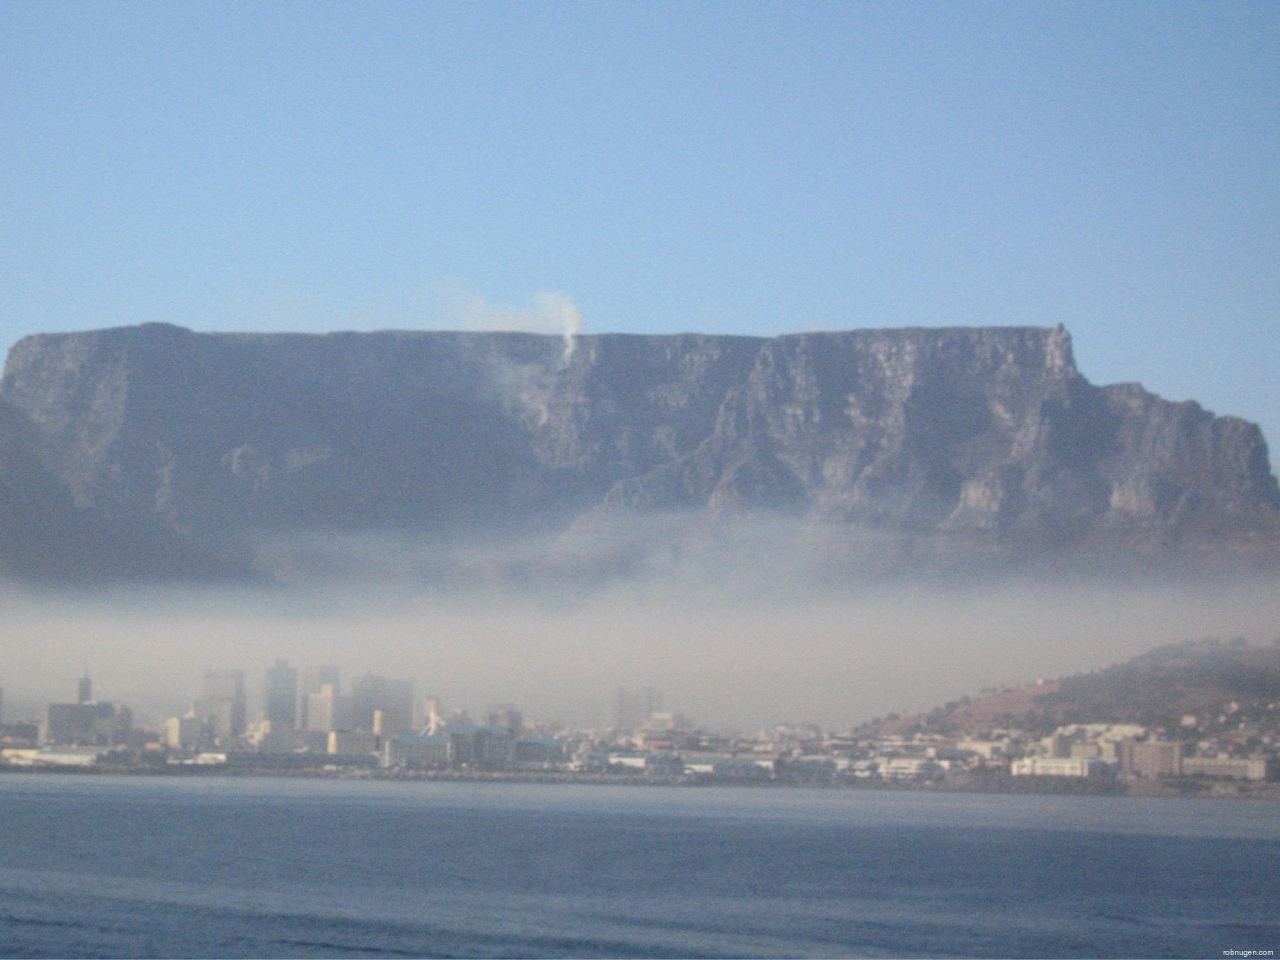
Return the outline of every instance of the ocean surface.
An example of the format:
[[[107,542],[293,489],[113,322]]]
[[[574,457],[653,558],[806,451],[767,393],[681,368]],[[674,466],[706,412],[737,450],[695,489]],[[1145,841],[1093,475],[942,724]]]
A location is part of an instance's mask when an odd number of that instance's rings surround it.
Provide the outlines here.
[[[8,957],[640,957],[765,956],[1222,957],[1224,950],[1280,949],[1280,805],[1225,800],[969,795],[878,791],[400,782],[211,777],[132,777],[0,774],[0,955]]]

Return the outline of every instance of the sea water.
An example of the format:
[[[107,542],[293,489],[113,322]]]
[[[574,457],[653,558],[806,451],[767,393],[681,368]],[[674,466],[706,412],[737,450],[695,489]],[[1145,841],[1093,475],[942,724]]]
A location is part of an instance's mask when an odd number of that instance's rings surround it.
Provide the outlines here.
[[[139,777],[9,774],[0,776],[0,955],[12,957],[485,957],[918,956],[1076,957],[1223,956],[1225,951],[1280,949],[1280,805],[1239,801],[1120,797],[968,795],[907,791],[705,788],[279,779],[244,777]]]

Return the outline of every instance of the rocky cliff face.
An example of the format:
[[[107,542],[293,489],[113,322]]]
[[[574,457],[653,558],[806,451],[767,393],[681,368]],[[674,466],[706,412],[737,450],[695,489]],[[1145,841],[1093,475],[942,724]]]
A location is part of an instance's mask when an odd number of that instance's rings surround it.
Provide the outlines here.
[[[13,346],[0,387],[0,528],[10,569],[56,573],[58,549],[36,571],[30,546],[54,529],[81,546],[62,566],[92,569],[96,541],[102,574],[145,575],[158,566],[207,576],[245,562],[245,545],[266,532],[327,530],[514,531],[533,525],[564,527],[580,516],[682,510],[714,515],[781,514],[837,530],[874,529],[1024,552],[1106,543],[1125,549],[1273,551],[1280,540],[1280,495],[1256,426],[1155,397],[1135,385],[1092,387],[1076,370],[1066,331],[1021,328],[876,330],[759,338],[693,336],[583,336],[572,343],[537,335],[391,332],[323,335],[203,335],[164,324],[95,332],[31,337]]]

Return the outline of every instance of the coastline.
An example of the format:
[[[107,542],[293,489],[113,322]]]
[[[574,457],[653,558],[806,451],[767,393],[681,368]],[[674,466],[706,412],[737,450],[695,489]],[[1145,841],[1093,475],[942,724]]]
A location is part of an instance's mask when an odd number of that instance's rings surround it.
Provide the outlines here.
[[[848,779],[799,782],[702,777],[628,776],[623,774],[546,771],[419,770],[350,767],[334,769],[262,765],[128,764],[100,764],[80,766],[34,766],[0,765],[0,774],[42,776],[85,775],[143,777],[226,777],[492,783],[615,786],[625,788],[666,787],[777,790],[804,789],[975,794],[1121,796],[1280,801],[1280,783],[1212,780],[1206,778],[1132,779],[1014,776],[1003,774],[960,774],[940,780],[890,780]]]

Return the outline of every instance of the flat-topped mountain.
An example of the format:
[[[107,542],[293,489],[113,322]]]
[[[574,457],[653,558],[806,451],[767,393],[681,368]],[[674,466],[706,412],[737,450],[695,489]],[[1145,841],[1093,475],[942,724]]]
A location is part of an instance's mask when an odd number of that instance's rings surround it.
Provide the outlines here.
[[[1020,555],[1077,550],[1273,558],[1280,543],[1280,496],[1260,430],[1252,424],[1153,396],[1135,384],[1097,388],[1079,375],[1065,330],[1024,328],[868,330],[761,338],[688,335],[554,337],[515,333],[378,332],[319,335],[200,334],[167,324],[25,338],[11,349],[0,386],[0,546],[11,574],[48,577],[223,576],[246,571],[262,538],[293,533],[392,531],[429,537],[466,530],[498,535],[682,510],[701,517],[786,516],[835,538],[876,530],[963,555]]]

